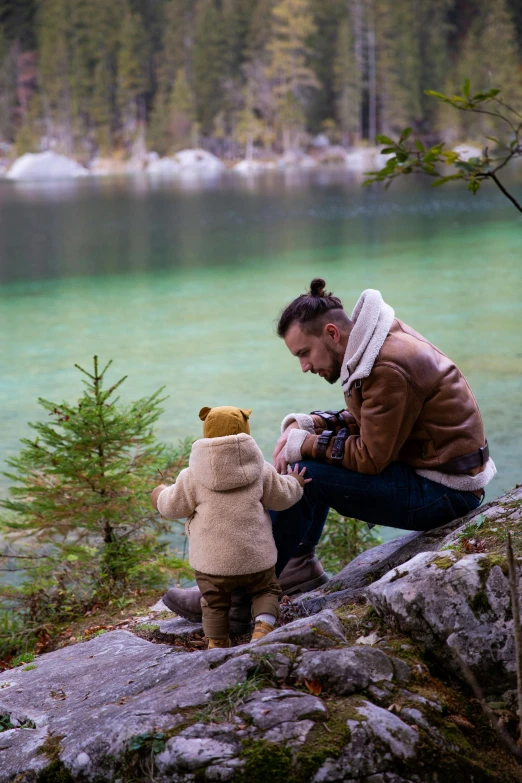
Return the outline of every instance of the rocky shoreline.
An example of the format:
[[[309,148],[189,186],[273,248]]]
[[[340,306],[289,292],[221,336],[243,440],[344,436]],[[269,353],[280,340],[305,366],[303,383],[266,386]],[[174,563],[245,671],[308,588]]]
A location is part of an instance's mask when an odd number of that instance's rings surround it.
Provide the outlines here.
[[[113,630],[86,641],[37,657],[33,666],[23,666],[0,673],[0,782],[35,783],[80,781],[156,781],[160,783],[194,781],[317,783],[414,783],[520,781],[520,766],[495,733],[463,675],[463,662],[480,683],[490,710],[516,741],[516,681],[512,615],[503,549],[507,530],[515,537],[515,553],[522,551],[522,488],[518,488],[464,518],[427,534],[412,533],[361,554],[323,588],[283,607],[284,624],[260,641],[223,650],[198,650],[201,627],[160,612],[160,605],[128,630]],[[194,652],[187,652],[187,639],[195,640]]]
[[[332,167],[349,172],[361,174],[369,169],[380,168],[386,160],[380,153],[380,148],[372,146],[347,149],[337,145],[330,145],[325,147],[307,152],[297,149],[279,156],[263,159],[248,159],[237,161],[224,161],[206,150],[198,148],[182,150],[170,156],[160,157],[154,152],[147,152],[137,157],[126,160],[98,157],[85,166],[71,158],[49,150],[38,153],[26,153],[12,162],[7,159],[0,160],[0,178],[16,181],[38,181],[82,178],[88,176],[115,176],[145,174],[154,179],[215,178],[230,170],[240,176],[256,176],[267,172],[288,170],[307,171],[317,168]]]

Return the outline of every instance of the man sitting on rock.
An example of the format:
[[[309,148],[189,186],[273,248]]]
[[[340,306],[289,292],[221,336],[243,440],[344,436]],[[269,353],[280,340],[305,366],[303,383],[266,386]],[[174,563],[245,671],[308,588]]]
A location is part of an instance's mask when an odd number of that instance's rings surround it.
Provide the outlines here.
[[[272,454],[277,471],[285,474],[288,463],[298,463],[314,481],[307,484],[302,499],[289,510],[271,513],[278,558],[276,570],[284,595],[312,590],[328,580],[315,554],[330,506],[341,514],[375,524],[420,531],[436,528],[473,511],[483,500],[485,487],[497,472],[488,449],[478,405],[464,377],[452,361],[426,339],[395,317],[393,309],[383,301],[380,292],[370,289],[364,291],[349,318],[337,297],[325,293],[325,281],[314,279],[309,292],[294,299],[281,314],[277,331],[292,354],[298,358],[302,371],[316,373],[332,384],[341,379],[346,409],[289,414],[282,422],[282,433]],[[198,591],[173,588],[163,598],[167,606],[182,616],[197,622],[201,617]],[[242,633],[249,620],[249,607],[241,593],[235,594],[230,615],[231,632]]]

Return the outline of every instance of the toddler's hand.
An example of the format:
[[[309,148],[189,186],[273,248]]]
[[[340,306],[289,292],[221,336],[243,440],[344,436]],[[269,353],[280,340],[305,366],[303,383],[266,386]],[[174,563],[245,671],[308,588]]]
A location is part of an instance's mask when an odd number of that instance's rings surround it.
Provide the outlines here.
[[[312,478],[305,479],[304,476],[306,469],[304,466],[300,472],[299,472],[297,463],[292,470],[292,468],[289,465],[287,471],[288,475],[294,476],[298,481],[302,487],[306,484],[312,481]]]
[[[155,510],[158,510],[157,506],[157,502],[159,495],[166,487],[166,485],[162,484],[155,488],[151,494],[151,502]]]

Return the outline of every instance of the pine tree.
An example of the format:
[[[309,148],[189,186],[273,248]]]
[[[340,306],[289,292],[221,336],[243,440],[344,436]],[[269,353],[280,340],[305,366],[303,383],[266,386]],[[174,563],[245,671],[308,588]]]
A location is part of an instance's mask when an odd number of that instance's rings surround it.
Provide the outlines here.
[[[405,0],[400,5],[392,6],[385,0],[376,0],[377,56],[378,80],[380,87],[380,130],[386,134],[395,133],[406,125],[412,125],[417,132],[423,133],[434,126],[437,107],[424,93],[425,89],[437,89],[436,85],[444,85],[448,69],[448,51],[447,44],[449,32],[448,13],[452,6],[452,0],[427,0],[421,6],[413,0]]]
[[[176,77],[170,100],[169,115],[169,132],[171,140],[172,149],[176,150],[182,149],[190,145],[193,135],[195,119],[194,103],[192,94],[187,81],[184,69],[180,68]]]
[[[341,26],[348,16],[348,12],[346,0],[310,0],[310,8],[316,28],[316,32],[310,39],[309,44],[311,52],[310,65],[316,75],[321,86],[321,90],[315,90],[310,97],[310,104],[307,114],[310,123],[316,131],[320,129],[324,120],[330,120],[335,114],[336,95],[334,69],[337,57],[339,36]]]
[[[351,18],[346,18],[340,26],[336,50],[336,55],[333,67],[333,84],[335,92],[335,108],[341,130],[341,136],[344,144],[353,144],[360,140],[362,125],[362,75],[357,66],[352,28]]]
[[[18,588],[5,588],[3,592],[33,624],[88,607],[96,598],[103,600],[126,589],[165,583],[165,569],[181,565],[178,559],[165,557],[165,545],[159,542],[159,534],[165,531],[165,524],[152,509],[149,498],[151,487],[161,479],[153,477],[155,469],[168,459],[163,447],[155,441],[152,429],[161,412],[161,390],[126,406],[119,405],[114,395],[125,377],[106,389],[105,377],[111,362],[102,370],[94,356],[94,371],[88,372],[77,365],[84,377],[84,392],[76,404],[54,403],[40,398],[39,403],[52,420],[29,425],[36,431],[36,438],[21,440],[24,447],[18,457],[8,460],[11,472],[4,474],[16,483],[10,490],[11,498],[0,503],[11,515],[1,521],[0,529],[8,547],[3,557],[16,563],[19,556],[27,580]],[[187,450],[186,445],[172,462],[174,473],[186,464]]]
[[[34,23],[37,3],[36,0],[0,0],[0,28],[3,28],[4,34],[9,43],[17,42],[22,51],[32,50],[36,44],[35,35],[35,27]]]
[[[308,64],[310,53],[309,40],[316,30],[308,0],[282,0],[274,8],[272,14],[272,35],[267,47],[270,57],[267,73],[272,85],[272,89],[278,103],[283,136],[283,145],[286,150],[292,147],[293,138],[302,129],[305,120],[304,107],[307,90],[320,86],[315,74]]]
[[[514,22],[506,6],[505,0],[491,0],[485,4],[466,40],[459,61],[458,82],[452,89],[460,88],[465,80],[469,78],[473,92],[494,88],[501,88],[500,98],[520,112],[522,105],[522,76],[519,68],[513,65],[520,62]],[[486,115],[468,115],[460,117],[460,128],[462,136],[497,135],[502,129],[502,124]],[[502,56],[497,55],[502,51]]]
[[[16,89],[15,91],[17,69],[16,66],[16,59],[17,45],[9,42],[4,34],[2,27],[0,25],[0,141],[11,142],[14,140],[15,130],[14,118],[16,105]]]
[[[223,20],[226,42],[226,69],[230,78],[236,78],[241,75],[241,70],[247,59],[248,53],[248,36],[256,6],[251,0],[223,0],[222,6],[223,10]]]
[[[60,151],[71,154],[73,150],[72,116],[70,79],[71,69],[68,40],[70,32],[70,26],[67,10],[67,0],[48,0],[41,9],[38,29],[40,58],[39,67],[39,83],[45,122],[48,137],[56,142]]]
[[[254,95],[251,84],[247,83],[243,93],[244,103],[243,109],[238,113],[234,130],[236,139],[245,150],[245,158],[249,161],[253,159],[254,146],[257,141],[264,141],[265,129],[264,124],[255,111],[254,104],[255,104]]]
[[[226,41],[223,16],[221,11],[213,0],[202,0],[197,12],[195,23],[193,53],[193,87],[196,105],[196,114],[204,134],[210,134],[212,130],[213,120],[221,109],[222,95],[222,84],[226,71]]]
[[[121,25],[117,66],[118,72],[118,104],[126,142],[131,142],[135,139],[139,126],[143,127],[145,120],[145,111],[144,94],[147,88],[146,67],[146,42],[143,32],[143,24],[140,16],[127,7]]]
[[[187,0],[170,0],[164,10],[164,23],[161,48],[157,57],[156,75],[155,79],[157,86],[153,101],[148,130],[148,146],[162,155],[172,151],[173,138],[171,134],[170,115],[171,97],[178,72],[182,69],[189,89],[192,81],[192,46],[195,4]]]

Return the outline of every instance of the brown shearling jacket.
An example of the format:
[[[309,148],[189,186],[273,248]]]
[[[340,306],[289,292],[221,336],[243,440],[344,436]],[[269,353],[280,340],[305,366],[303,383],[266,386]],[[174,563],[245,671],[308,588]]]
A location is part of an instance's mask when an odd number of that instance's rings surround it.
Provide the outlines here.
[[[476,451],[486,443],[482,419],[476,401],[464,376],[448,357],[425,338],[400,320],[395,318],[368,377],[353,385],[345,397],[347,409],[341,415],[350,434],[346,441],[342,466],[364,474],[378,474],[393,460],[402,460],[415,469],[434,470],[447,461]],[[301,447],[302,459],[315,458],[319,434],[325,429],[333,429],[319,415],[313,415],[315,434],[309,434]],[[326,452],[326,462],[331,463],[332,439]],[[470,470],[469,475],[474,475],[482,471],[484,466]]]

